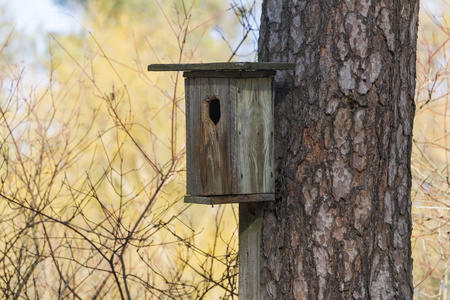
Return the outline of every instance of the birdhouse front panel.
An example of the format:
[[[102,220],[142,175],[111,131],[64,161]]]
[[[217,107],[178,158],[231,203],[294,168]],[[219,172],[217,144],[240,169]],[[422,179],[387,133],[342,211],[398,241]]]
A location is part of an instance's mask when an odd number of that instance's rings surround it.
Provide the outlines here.
[[[234,125],[233,115],[235,99],[236,95],[230,85],[231,78],[187,78],[185,83],[186,93],[186,105],[187,167],[187,193],[191,195],[224,195],[231,194],[232,188],[231,131]]]
[[[253,78],[227,77],[220,77],[223,73],[217,72],[215,78],[209,72],[207,77],[187,77],[185,84],[186,91],[187,153],[187,192],[188,196],[211,197],[219,197],[226,202],[240,202],[235,199],[259,201],[273,199],[274,189],[273,130],[273,78],[265,76]],[[266,194],[271,197],[263,197],[258,194]],[[238,198],[239,194],[248,196]]]

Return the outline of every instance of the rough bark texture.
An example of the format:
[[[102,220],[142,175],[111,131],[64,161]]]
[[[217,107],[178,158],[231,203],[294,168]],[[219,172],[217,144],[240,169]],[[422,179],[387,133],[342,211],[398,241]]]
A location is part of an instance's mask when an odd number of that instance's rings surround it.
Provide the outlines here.
[[[273,204],[265,204],[262,237],[263,270],[261,274],[263,299],[412,299],[413,291],[410,233],[412,228],[410,191],[411,181],[410,161],[414,105],[416,46],[419,1],[327,0],[264,0],[260,38],[260,61],[296,62],[296,71],[278,72],[275,109],[275,153],[278,172],[276,185],[277,201]]]

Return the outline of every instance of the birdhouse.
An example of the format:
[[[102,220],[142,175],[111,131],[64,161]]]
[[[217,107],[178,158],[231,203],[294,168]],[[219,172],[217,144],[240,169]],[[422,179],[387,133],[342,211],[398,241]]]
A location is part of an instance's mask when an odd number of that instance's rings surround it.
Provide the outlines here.
[[[274,77],[276,70],[293,68],[295,64],[285,63],[210,63],[206,64],[182,64],[150,65],[148,71],[184,71],[185,83],[187,194],[184,201],[189,203],[214,204],[251,202],[275,200],[274,137]]]

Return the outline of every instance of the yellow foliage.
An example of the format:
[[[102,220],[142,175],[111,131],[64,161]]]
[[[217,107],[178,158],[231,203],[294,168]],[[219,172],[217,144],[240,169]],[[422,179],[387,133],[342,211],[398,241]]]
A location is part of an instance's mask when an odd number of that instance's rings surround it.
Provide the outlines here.
[[[450,20],[449,5],[444,1],[424,1],[421,7],[417,59],[416,102],[416,115],[414,123],[414,138],[412,159],[413,187],[412,195],[413,199],[413,235],[412,239],[413,245],[415,297],[419,299],[437,298],[444,299],[449,297],[450,254],[449,231],[450,212],[448,196],[450,192],[449,168],[450,162],[449,152],[450,141],[449,137],[450,125],[449,91],[450,87],[449,72],[449,54],[450,29],[448,25]]]
[[[227,61],[232,52],[223,51],[225,43],[211,35],[211,28],[220,22],[229,21],[234,16],[225,1],[108,1],[86,1],[86,17],[80,24],[84,29],[79,36],[50,35],[50,58],[46,65],[51,83],[46,88],[34,88],[29,94],[17,74],[20,70],[3,61],[2,69],[9,69],[10,78],[2,82],[1,107],[2,168],[0,172],[3,216],[15,220],[13,227],[8,222],[0,222],[0,247],[7,254],[15,257],[4,267],[2,276],[11,282],[7,289],[11,295],[27,293],[52,298],[71,295],[82,298],[90,298],[97,294],[112,299],[129,296],[133,299],[209,297],[216,300],[220,294],[227,297],[236,293],[237,212],[235,206],[211,207],[184,205],[182,197],[185,193],[185,129],[183,77],[181,73],[148,73],[147,64],[155,63]],[[6,81],[12,82],[12,94],[4,93]]]

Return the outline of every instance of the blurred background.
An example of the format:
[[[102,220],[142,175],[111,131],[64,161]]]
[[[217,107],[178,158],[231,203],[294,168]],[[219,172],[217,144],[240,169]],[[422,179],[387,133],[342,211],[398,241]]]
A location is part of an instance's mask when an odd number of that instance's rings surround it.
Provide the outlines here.
[[[134,0],[0,0],[0,193],[0,294],[2,298],[84,299],[88,298],[177,299],[237,299],[237,209],[236,205],[206,206],[184,204],[185,174],[184,84],[182,74],[177,72],[149,73],[146,68],[149,63],[191,63],[225,61],[256,61],[261,1],[246,0],[210,1]],[[450,251],[450,136],[449,79],[450,63],[450,2],[446,0],[421,0],[418,47],[415,120],[412,163],[413,183],[413,246],[415,297],[419,299],[449,299]]]

